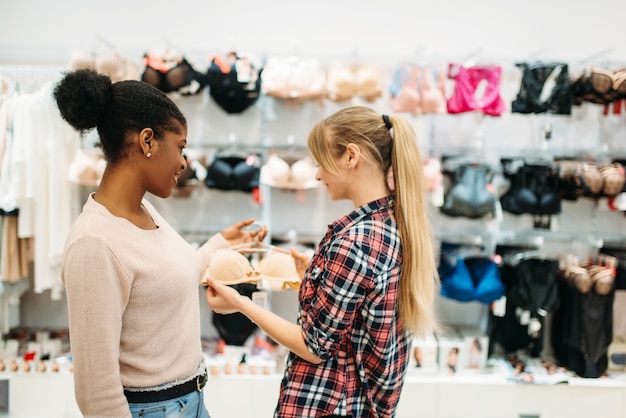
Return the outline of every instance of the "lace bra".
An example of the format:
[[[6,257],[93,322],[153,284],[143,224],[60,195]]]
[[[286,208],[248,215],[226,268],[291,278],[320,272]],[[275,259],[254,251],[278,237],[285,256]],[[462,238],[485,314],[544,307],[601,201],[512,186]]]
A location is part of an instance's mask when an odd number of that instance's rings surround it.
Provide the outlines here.
[[[216,251],[208,267],[207,275],[227,285],[232,285],[244,283],[257,283],[262,280],[266,280],[270,282],[270,287],[275,287],[272,285],[278,285],[280,289],[285,289],[289,288],[295,290],[299,288],[301,280],[297,272],[294,260],[290,254],[278,252],[273,252],[266,254],[254,268],[247,257],[240,252],[230,249],[225,249]]]
[[[261,169],[260,182],[273,187],[288,189],[307,189],[316,187],[319,183],[316,179],[316,169],[310,157],[305,157],[290,164],[276,154],[271,154]]]

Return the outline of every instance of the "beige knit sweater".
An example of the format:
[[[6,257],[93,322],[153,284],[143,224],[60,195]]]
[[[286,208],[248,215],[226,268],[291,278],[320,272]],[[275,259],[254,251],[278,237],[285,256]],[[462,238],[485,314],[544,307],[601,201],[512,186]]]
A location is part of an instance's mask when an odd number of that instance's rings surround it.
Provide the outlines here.
[[[147,200],[142,203],[159,227],[155,230],[142,230],[123,218],[116,217],[90,196],[67,238],[62,266],[62,277],[67,297],[71,347],[74,366],[75,396],[81,412],[88,417],[131,417],[123,391],[123,387],[148,387],[186,379],[194,373],[202,359],[200,336],[199,287],[203,272],[215,250],[228,247],[227,241],[219,233],[196,251],[162,218]]]

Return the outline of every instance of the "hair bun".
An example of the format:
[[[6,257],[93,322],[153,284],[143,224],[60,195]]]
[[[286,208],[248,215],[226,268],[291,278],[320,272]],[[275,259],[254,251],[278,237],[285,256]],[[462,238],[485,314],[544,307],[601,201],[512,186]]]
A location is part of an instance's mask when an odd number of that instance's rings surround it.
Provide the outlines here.
[[[111,80],[108,76],[100,74],[93,70],[89,69],[82,69],[67,73],[55,87],[53,94],[56,101],[62,117],[75,129],[81,132],[87,131],[97,126],[108,108],[113,84]]]

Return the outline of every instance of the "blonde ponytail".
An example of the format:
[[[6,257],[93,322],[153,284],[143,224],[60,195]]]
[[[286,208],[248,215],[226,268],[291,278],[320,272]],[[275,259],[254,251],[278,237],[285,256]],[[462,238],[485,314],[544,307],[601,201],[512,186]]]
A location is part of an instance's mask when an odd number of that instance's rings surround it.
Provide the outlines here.
[[[405,119],[389,117],[393,128],[393,144],[391,156],[396,198],[395,214],[403,251],[403,262],[398,301],[398,311],[405,326],[417,336],[424,336],[438,328],[434,307],[434,301],[439,288],[439,279],[436,265],[433,240],[425,197],[425,181],[423,171],[423,161],[418,147],[413,129]]]

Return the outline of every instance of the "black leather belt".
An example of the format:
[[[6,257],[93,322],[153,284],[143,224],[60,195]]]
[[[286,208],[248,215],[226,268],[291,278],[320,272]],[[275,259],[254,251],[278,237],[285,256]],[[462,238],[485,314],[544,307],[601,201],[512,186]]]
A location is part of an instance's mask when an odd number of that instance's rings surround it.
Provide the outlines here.
[[[183,396],[195,391],[200,392],[204,387],[207,381],[207,374],[205,373],[191,380],[165,389],[156,391],[132,391],[124,390],[124,393],[129,403],[144,403],[159,402]]]

